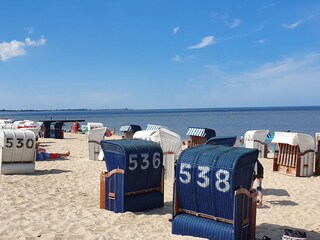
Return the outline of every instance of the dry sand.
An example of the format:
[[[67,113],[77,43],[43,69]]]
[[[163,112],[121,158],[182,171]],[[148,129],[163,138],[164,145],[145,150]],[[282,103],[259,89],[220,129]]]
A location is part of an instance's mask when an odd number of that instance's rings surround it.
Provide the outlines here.
[[[133,213],[129,212],[118,214],[99,208],[99,181],[100,172],[105,170],[105,163],[101,161],[94,161],[88,160],[88,153],[86,135],[81,134],[65,133],[65,139],[40,139],[41,146],[52,152],[63,152],[70,151],[71,155],[66,160],[55,160],[36,162],[36,173],[31,175],[0,175],[0,239],[75,239],[166,239],[196,239],[191,237],[184,237],[171,234],[171,223],[167,220],[171,219],[172,199],[172,180],[165,180],[165,206],[162,208],[144,212]],[[272,172],[272,159],[260,159],[265,169],[265,178],[263,182],[264,194],[264,205],[257,209],[257,238],[267,235],[273,239],[281,239],[284,228],[293,228],[306,231],[308,239],[320,239],[320,206],[319,202],[320,196],[320,177],[296,178]]]

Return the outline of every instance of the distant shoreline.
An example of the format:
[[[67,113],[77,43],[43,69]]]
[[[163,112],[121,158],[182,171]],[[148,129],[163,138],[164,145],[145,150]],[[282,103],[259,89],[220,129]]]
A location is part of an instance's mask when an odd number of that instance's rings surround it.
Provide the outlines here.
[[[115,109],[60,109],[51,110],[47,109],[36,110],[30,109],[23,109],[19,110],[9,109],[11,110],[4,109],[0,110],[0,113],[13,112],[80,112],[89,111],[87,112],[95,111],[99,111],[122,112],[161,112],[165,113],[178,112],[226,112],[257,111],[288,111],[292,110],[296,111],[303,110],[320,110],[320,106],[275,106],[271,107],[270,105],[266,107],[237,107],[215,108],[175,108],[169,109],[171,108],[165,109],[131,109],[127,108]]]

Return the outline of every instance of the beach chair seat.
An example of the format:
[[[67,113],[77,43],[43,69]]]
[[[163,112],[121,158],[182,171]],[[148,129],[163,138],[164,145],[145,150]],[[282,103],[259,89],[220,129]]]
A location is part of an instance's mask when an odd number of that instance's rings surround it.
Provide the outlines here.
[[[255,238],[256,208],[255,195],[249,191],[252,185],[254,166],[257,160],[258,153],[257,149],[236,148],[227,146],[207,144],[184,150],[180,155],[177,161],[176,168],[176,180],[174,184],[172,234],[184,235],[212,239],[241,239],[246,240]]]
[[[105,132],[106,132],[106,127],[100,127],[102,128],[97,128],[91,129],[88,133],[87,139],[88,141],[89,159],[90,160],[99,160],[99,155],[101,150],[101,146],[100,144],[101,140],[103,140]],[[100,160],[104,160],[102,159],[100,159]]]
[[[268,146],[266,142],[265,141],[269,132],[269,130],[249,130],[251,131],[247,131],[244,136],[244,144],[245,148],[254,148],[259,150],[259,156],[257,157],[263,158],[267,158],[268,148]]]
[[[129,140],[104,140],[100,142],[104,153],[106,165],[108,172],[101,173],[100,184],[100,208],[104,208],[108,210],[116,212],[135,211],[142,211],[154,208],[163,207],[164,203],[163,188],[164,181],[163,174],[163,153],[160,145],[154,142],[138,139],[133,139]]]
[[[200,145],[205,144],[207,140],[208,140],[211,138],[216,136],[216,132],[212,129],[207,128],[195,127],[189,127],[189,128],[186,134],[188,136],[190,136],[190,142],[189,147],[194,147]]]
[[[35,171],[36,150],[35,145],[35,135],[32,131],[28,130],[12,129],[4,129],[0,131],[0,166],[2,174],[19,174],[34,173]]]
[[[278,171],[278,172],[294,176],[313,176],[314,160],[314,141],[312,136],[306,134],[289,132],[275,132],[274,139],[273,137],[272,143],[278,145],[278,150],[275,155],[273,165],[273,171]]]

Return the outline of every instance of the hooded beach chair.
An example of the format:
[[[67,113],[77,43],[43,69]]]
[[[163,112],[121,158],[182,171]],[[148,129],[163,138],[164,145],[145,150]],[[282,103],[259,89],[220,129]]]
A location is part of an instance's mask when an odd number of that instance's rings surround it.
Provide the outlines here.
[[[182,145],[182,140],[180,136],[176,133],[167,129],[163,128],[159,129],[160,145],[163,151],[164,173],[164,178],[167,179],[174,179],[175,162],[181,151]]]
[[[320,175],[320,133],[316,133],[315,135],[316,143],[316,151],[315,172],[316,175]]]
[[[273,166],[273,171],[277,171],[286,174],[296,176],[313,176],[314,158],[314,140],[312,136],[306,134],[289,132],[275,132],[274,139],[273,137],[272,143],[278,145],[278,151],[275,155]]]
[[[180,155],[177,161],[176,168],[176,179],[174,184],[173,205],[172,234],[185,235],[209,239],[238,240],[249,240],[255,238],[256,212],[256,204],[255,199],[256,195],[250,192],[252,186],[254,166],[256,162],[259,150],[255,149],[237,148],[219,145],[214,145],[206,144],[184,150]]]
[[[244,136],[244,144],[245,148],[254,148],[259,150],[259,157],[263,158],[267,158],[268,148],[268,146],[266,142],[265,141],[269,132],[269,130],[249,130],[251,131],[247,131]]]
[[[100,208],[106,209],[118,213],[128,211],[142,211],[154,208],[163,207],[164,203],[163,186],[164,182],[163,173],[163,154],[160,145],[154,142],[138,139],[122,140],[104,140],[100,142],[104,153],[106,165],[108,172],[102,172],[100,176]]]
[[[87,124],[87,128],[88,132],[93,129],[98,128],[102,128],[103,126],[103,124],[102,123],[92,122],[88,122]]]
[[[101,150],[101,146],[100,143],[102,139],[103,141],[104,135],[105,133],[107,128],[106,127],[103,127],[99,128],[95,128],[89,131],[88,134],[87,138],[88,142],[89,158],[91,160],[103,160],[103,158],[101,159],[98,158],[99,154]]]
[[[121,124],[120,131],[124,133],[126,139],[132,139],[135,132],[142,130],[141,126],[137,125],[122,125]]]
[[[164,176],[165,179],[174,179],[174,171],[175,161],[181,151],[182,145],[182,140],[180,136],[176,133],[165,128],[159,128],[159,130],[142,130],[135,133],[133,138],[136,139],[141,139],[151,141],[158,143],[161,147],[163,152]]]
[[[188,136],[190,136],[190,142],[189,147],[192,147],[200,145],[205,144],[207,140],[208,140],[211,138],[216,136],[216,132],[212,129],[207,128],[195,127],[189,127],[189,128],[186,134]]]
[[[59,121],[55,123],[54,126],[54,133],[55,139],[63,139],[64,137],[64,132],[62,128],[64,124],[64,122],[59,122]]]
[[[36,150],[36,146],[35,135],[32,131],[28,130],[10,129],[0,130],[0,166],[2,174],[21,174],[34,173],[35,171]]]

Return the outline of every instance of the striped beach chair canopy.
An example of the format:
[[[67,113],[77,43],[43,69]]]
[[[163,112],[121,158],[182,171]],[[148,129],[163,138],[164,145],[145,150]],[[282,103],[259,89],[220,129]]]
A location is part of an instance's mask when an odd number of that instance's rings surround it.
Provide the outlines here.
[[[272,143],[281,143],[288,144],[292,146],[299,146],[301,152],[304,152],[308,150],[314,150],[314,141],[313,137],[307,134],[300,133],[286,132],[275,132],[274,139],[273,137]]]
[[[161,130],[159,129],[164,128],[169,129],[165,126],[151,124],[147,124],[147,126],[146,130]]]
[[[120,130],[122,132],[136,132],[141,130],[142,128],[138,125],[133,125],[123,124],[125,125],[121,125]]]
[[[212,129],[207,128],[195,127],[189,127],[188,131],[186,135],[191,136],[206,137],[208,139],[212,137],[214,137],[216,136],[216,132]]]

